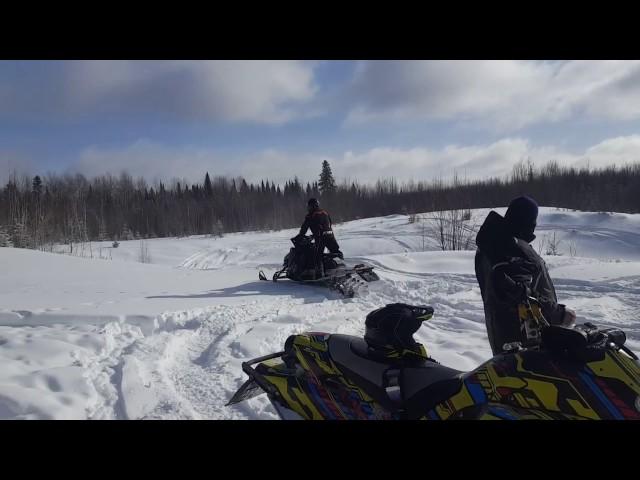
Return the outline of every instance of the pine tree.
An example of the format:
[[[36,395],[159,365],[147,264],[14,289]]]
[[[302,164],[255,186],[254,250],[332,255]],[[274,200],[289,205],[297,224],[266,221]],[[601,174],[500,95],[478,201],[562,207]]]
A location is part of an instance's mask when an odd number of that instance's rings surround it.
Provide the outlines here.
[[[204,185],[205,196],[210,197],[214,194],[213,193],[212,184],[209,175],[207,171],[205,178]]]
[[[11,229],[11,236],[10,240],[13,245],[17,248],[31,248],[32,244],[31,239],[28,233],[26,224],[22,222],[15,222]]]
[[[322,164],[322,170],[318,184],[320,192],[323,194],[334,192],[336,189],[336,185],[335,180],[333,176],[331,168],[328,161],[324,160]]]
[[[0,247],[13,247],[13,243],[11,239],[11,237],[4,227],[0,226]]]
[[[101,218],[99,222],[99,226],[98,239],[100,241],[105,241],[109,240],[105,222],[103,218]]]
[[[125,240],[132,240],[134,239],[134,235],[126,222],[123,227],[122,233],[120,237],[120,239]]]
[[[32,185],[32,191],[38,198],[42,192],[42,182],[41,178],[37,175],[33,178]]]
[[[222,237],[224,232],[224,227],[222,221],[218,218],[214,223],[212,229],[212,236],[215,237]]]

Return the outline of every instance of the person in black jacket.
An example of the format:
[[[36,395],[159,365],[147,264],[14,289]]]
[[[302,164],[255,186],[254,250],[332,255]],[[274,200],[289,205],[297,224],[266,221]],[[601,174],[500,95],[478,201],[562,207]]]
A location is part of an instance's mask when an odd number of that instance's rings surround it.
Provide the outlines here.
[[[329,213],[320,208],[319,200],[312,198],[307,203],[308,214],[305,217],[299,233],[295,238],[303,237],[310,228],[315,241],[315,246],[314,262],[316,269],[316,277],[320,278],[323,274],[322,255],[327,247],[330,252],[342,258],[343,256],[332,230],[332,223]]]
[[[538,255],[530,244],[535,238],[534,232],[537,223],[538,209],[537,203],[530,197],[522,196],[512,200],[504,217],[494,211],[490,212],[478,233],[476,239],[477,250],[475,258],[475,271],[483,299],[488,337],[494,355],[504,351],[503,347],[505,343],[523,341],[518,313],[518,304],[529,295],[535,298],[542,304],[542,313],[551,325],[572,326],[575,322],[575,312],[558,303],[555,290],[544,260]]]

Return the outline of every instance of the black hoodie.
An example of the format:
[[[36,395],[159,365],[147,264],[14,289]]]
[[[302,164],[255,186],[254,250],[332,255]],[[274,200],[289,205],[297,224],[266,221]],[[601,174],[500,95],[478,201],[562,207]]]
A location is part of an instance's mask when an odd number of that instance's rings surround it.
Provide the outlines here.
[[[330,232],[332,229],[332,222],[330,216],[324,209],[317,208],[305,215],[305,218],[298,235],[303,237],[310,228],[314,237],[319,238],[326,232]]]
[[[477,251],[475,258],[475,271],[483,299],[488,336],[494,355],[503,351],[503,345],[510,342],[523,341],[517,312],[518,304],[527,295],[533,296],[541,302],[543,315],[552,324],[560,324],[564,318],[565,306],[557,303],[556,293],[545,263],[528,242],[513,236],[512,229],[504,218],[494,211],[490,211],[476,238]]]

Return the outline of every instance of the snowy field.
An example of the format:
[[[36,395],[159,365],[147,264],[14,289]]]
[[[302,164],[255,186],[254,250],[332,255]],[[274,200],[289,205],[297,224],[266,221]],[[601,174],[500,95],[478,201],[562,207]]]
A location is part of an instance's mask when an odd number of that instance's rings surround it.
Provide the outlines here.
[[[381,278],[355,299],[345,299],[320,287],[257,281],[258,269],[270,274],[281,264],[296,230],[226,235],[222,238],[196,237],[146,240],[149,263],[140,263],[141,241],[122,242],[116,250],[107,242],[95,242],[80,253],[91,258],[0,247],[0,419],[273,419],[277,416],[264,395],[234,407],[223,406],[246,378],[240,366],[244,360],[280,350],[288,335],[307,330],[363,335],[365,314],[388,303],[401,302],[433,305],[436,314],[415,336],[440,363],[465,371],[490,358],[481,298],[474,274],[474,252],[443,252],[424,234],[421,222],[410,223],[406,215],[393,216],[359,220],[335,226],[336,235],[347,260],[364,260],[374,265]],[[578,322],[591,321],[602,326],[619,326],[627,332],[629,347],[640,352],[640,215],[580,212],[541,208],[535,245],[545,253],[554,234],[559,255],[543,255],[555,282],[559,300],[577,311]],[[473,210],[472,221],[480,225],[489,209]]]

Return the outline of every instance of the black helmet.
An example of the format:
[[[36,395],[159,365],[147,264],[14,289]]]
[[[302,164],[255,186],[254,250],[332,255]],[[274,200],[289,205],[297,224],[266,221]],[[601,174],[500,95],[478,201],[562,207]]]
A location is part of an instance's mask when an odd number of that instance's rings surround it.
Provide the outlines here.
[[[309,198],[307,205],[309,210],[313,210],[319,208],[320,206],[318,199],[312,198],[310,200]]]
[[[413,338],[413,334],[418,330],[422,322],[431,318],[434,311],[431,306],[414,306],[401,303],[387,305],[368,314],[366,318],[365,339],[370,348],[388,348],[413,349],[417,344]]]

